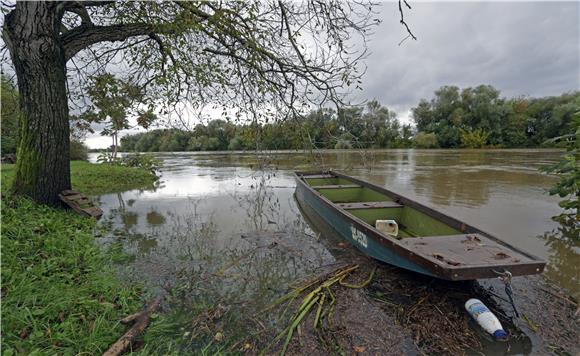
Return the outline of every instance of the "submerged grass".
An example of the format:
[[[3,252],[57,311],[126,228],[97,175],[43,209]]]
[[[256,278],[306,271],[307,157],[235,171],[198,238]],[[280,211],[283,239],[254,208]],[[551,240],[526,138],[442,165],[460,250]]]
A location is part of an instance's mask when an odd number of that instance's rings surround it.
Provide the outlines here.
[[[42,206],[24,198],[17,198],[10,195],[3,189],[1,210],[2,216],[1,250],[2,254],[1,278],[2,308],[2,355],[9,355],[17,353],[38,354],[101,354],[123,333],[124,327],[119,324],[121,317],[141,309],[140,288],[133,286],[125,286],[116,278],[109,259],[94,242],[92,231],[96,221],[68,211]],[[71,165],[73,172],[73,187],[87,194],[97,194],[120,189],[139,188],[156,180],[149,172],[129,168],[94,165],[83,162],[76,162]],[[13,165],[2,165],[2,188],[7,187],[13,176]]]

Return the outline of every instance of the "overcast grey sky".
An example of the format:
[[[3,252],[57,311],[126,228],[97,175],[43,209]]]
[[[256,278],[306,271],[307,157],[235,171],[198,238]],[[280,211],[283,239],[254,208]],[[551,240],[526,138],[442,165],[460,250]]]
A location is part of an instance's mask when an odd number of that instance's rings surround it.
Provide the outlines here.
[[[456,85],[462,87],[490,84],[499,89],[504,96],[536,96],[557,95],[580,88],[580,2],[420,2],[410,1],[413,9],[406,11],[406,20],[419,40],[415,41],[409,39],[399,46],[399,42],[407,35],[400,23],[397,2],[384,2],[377,9],[382,22],[375,30],[369,41],[370,56],[366,59],[367,72],[363,80],[363,91],[354,94],[352,98],[354,102],[366,99],[377,99],[383,104],[396,111],[403,122],[410,122],[409,111],[422,98],[429,99],[437,88],[444,85]],[[93,147],[107,147],[111,140],[96,134],[88,137],[87,143]]]
[[[383,21],[371,38],[369,47],[372,52],[366,62],[368,69],[361,97],[369,99],[375,98],[401,114],[405,112],[422,98],[430,98],[434,90],[443,85],[474,86],[481,84],[490,84],[501,90],[504,96],[528,95],[533,96],[558,95],[568,91],[578,90],[580,85],[580,2],[411,2],[413,9],[406,12],[406,19],[414,34],[418,37],[417,41],[407,40],[401,46],[397,45],[406,34],[398,21],[399,15],[396,2],[381,4],[380,15]]]

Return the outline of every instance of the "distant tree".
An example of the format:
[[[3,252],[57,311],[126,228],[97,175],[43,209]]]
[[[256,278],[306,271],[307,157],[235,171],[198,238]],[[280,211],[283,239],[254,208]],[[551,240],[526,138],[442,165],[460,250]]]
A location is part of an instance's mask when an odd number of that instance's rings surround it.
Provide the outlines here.
[[[417,148],[435,148],[439,147],[438,145],[438,141],[436,135],[433,133],[429,133],[419,132],[415,137],[415,143]]]
[[[229,143],[228,146],[228,150],[232,150],[235,151],[243,149],[241,139],[237,136],[233,138],[232,138]]]
[[[91,100],[91,104],[88,110],[80,116],[80,120],[89,123],[103,123],[107,126],[101,131],[101,135],[111,136],[112,140],[112,159],[116,159],[119,146],[118,136],[120,131],[131,127],[129,120],[130,116],[137,116],[137,124],[144,128],[148,128],[156,118],[151,109],[147,110],[140,109],[139,106],[146,103],[146,96],[142,89],[137,85],[129,81],[117,78],[111,74],[103,74],[91,78],[91,85],[88,90],[88,95]]]
[[[349,135],[345,134],[338,138],[338,139],[334,147],[336,149],[352,149],[353,147],[352,143],[350,139]]]
[[[18,92],[9,78],[2,74],[0,77],[1,83],[1,101],[0,123],[1,131],[1,155],[17,153],[16,152],[18,137],[18,122],[20,113]]]
[[[88,148],[83,142],[75,140],[71,140],[70,147],[70,160],[88,160]]]
[[[503,126],[501,130],[502,139],[501,140],[504,147],[522,147],[528,145],[527,127],[530,119],[527,112],[528,106],[528,101],[523,98],[515,98],[507,101],[504,105],[504,115]]]
[[[508,100],[500,96],[500,91],[489,85],[480,85],[474,88],[467,88],[461,89],[455,86],[444,86],[435,91],[434,96],[430,101],[423,99],[411,110],[418,132],[435,133],[440,147],[452,148],[467,144],[465,139],[472,140],[478,138],[471,133],[486,133],[486,144],[507,147],[538,146],[549,138],[564,134],[574,112],[580,105],[580,93],[576,92],[562,95],[558,97],[532,98],[516,98]],[[480,147],[481,142],[470,141],[469,146],[475,145]],[[479,136],[480,141],[484,136]]]

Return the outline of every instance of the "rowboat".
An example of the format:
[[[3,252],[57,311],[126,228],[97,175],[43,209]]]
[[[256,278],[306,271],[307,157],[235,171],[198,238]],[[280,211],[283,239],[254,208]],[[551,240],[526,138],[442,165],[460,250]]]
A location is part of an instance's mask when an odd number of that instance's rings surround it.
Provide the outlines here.
[[[373,258],[395,266],[437,278],[454,281],[493,278],[508,271],[514,276],[538,274],[542,272],[546,263],[537,257],[511,245],[497,237],[468,224],[379,186],[333,171],[320,172],[294,172],[297,183],[295,195],[300,207],[317,215],[341,237],[356,247],[363,253]],[[385,233],[384,226],[385,222],[396,227]]]

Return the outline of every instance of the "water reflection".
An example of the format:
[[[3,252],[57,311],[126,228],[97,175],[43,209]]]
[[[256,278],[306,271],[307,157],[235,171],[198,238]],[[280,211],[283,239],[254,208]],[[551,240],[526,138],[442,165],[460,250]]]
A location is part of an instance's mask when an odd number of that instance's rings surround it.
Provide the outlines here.
[[[129,230],[136,225],[137,225],[139,216],[137,213],[133,212],[123,212],[121,216],[122,221],[124,226]]]
[[[215,180],[213,175],[202,174],[209,191],[221,191],[222,195],[204,194],[196,197],[193,190],[189,190],[189,196],[181,200],[176,200],[170,187],[169,194],[153,201],[147,192],[127,192],[122,194],[101,196],[102,207],[108,207],[104,221],[113,226],[113,233],[103,240],[105,243],[115,241],[121,236],[126,252],[134,254],[136,258],[133,265],[151,286],[159,285],[161,281],[171,281],[179,285],[194,286],[189,297],[195,297],[200,289],[219,295],[220,299],[236,304],[242,299],[251,299],[253,305],[263,305],[262,297],[284,291],[288,283],[319,267],[335,261],[332,255],[315,239],[293,203],[293,188],[291,178],[287,177],[279,178],[274,170],[259,172],[247,170],[236,170],[236,175],[223,175]]]
[[[572,223],[567,225],[562,225],[557,228],[542,235],[546,242],[546,244],[550,249],[550,254],[545,273],[549,278],[555,281],[560,281],[560,284],[570,290],[577,299],[580,298],[580,265],[578,262],[580,259],[580,239],[577,237],[580,236],[580,224],[576,223]]]
[[[166,220],[166,219],[163,215],[158,212],[154,210],[152,210],[146,214],[146,219],[148,224],[151,225],[161,225],[165,224]]]

